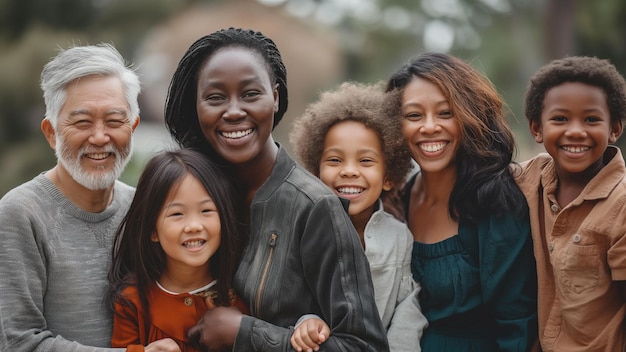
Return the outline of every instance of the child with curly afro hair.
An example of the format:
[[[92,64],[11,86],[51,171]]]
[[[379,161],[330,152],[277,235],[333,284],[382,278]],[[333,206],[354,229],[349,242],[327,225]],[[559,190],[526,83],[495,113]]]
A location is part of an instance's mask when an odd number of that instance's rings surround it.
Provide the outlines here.
[[[426,322],[416,301],[420,286],[412,279],[410,267],[412,242],[413,238],[405,223],[401,222],[399,212],[395,217],[389,213],[384,205],[383,198],[392,203],[395,188],[402,186],[411,166],[411,158],[399,125],[394,117],[393,102],[384,91],[382,84],[365,84],[346,82],[334,90],[323,92],[319,100],[309,105],[303,115],[296,120],[289,139],[297,156],[306,169],[318,177],[340,197],[349,200],[348,211],[369,260],[377,307],[384,326],[387,330],[391,350],[420,351],[419,339]],[[329,332],[323,321],[305,316],[298,323],[292,338],[293,347],[305,345],[314,348]]]

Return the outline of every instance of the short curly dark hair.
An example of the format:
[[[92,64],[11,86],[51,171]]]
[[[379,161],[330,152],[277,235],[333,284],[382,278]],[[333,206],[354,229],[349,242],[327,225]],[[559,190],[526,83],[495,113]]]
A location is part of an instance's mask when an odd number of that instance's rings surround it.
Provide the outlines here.
[[[323,92],[318,101],[309,105],[303,115],[295,120],[290,136],[290,141],[296,155],[305,168],[316,176],[320,176],[320,163],[323,152],[325,138],[330,128],[337,123],[345,121],[356,121],[375,131],[380,139],[384,159],[386,179],[396,185],[402,185],[411,167],[411,157],[403,136],[400,125],[393,114],[395,110],[391,104],[393,103],[387,96],[381,83],[373,84],[365,84],[353,82],[345,82],[336,89]]]
[[[567,82],[579,82],[601,88],[605,93],[612,122],[624,121],[626,114],[626,84],[623,77],[609,60],[583,56],[573,56],[554,60],[537,70],[535,74],[530,78],[525,95],[525,115],[527,119],[540,125],[545,95],[551,88]]]

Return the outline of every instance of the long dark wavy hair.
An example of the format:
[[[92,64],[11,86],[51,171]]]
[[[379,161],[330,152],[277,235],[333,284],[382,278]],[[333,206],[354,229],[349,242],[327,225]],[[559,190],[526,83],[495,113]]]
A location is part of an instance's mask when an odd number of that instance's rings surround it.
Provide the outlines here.
[[[210,259],[210,273],[217,280],[216,287],[218,294],[215,304],[229,306],[229,291],[232,287],[232,280],[240,258],[244,233],[237,216],[238,195],[229,180],[215,164],[198,151],[187,149],[172,151],[165,151],[156,155],[149,160],[138,182],[135,194],[129,209],[116,233],[114,240],[111,266],[108,277],[110,283],[109,306],[114,309],[115,302],[130,304],[123,296],[124,289],[131,285],[136,285],[140,300],[145,309],[146,314],[149,315],[147,293],[150,287],[158,280],[166,265],[166,255],[160,244],[151,240],[159,214],[170,191],[187,175],[193,176],[203,185],[215,204],[218,211],[221,228],[221,240],[219,248]],[[150,316],[145,316],[146,326],[150,325]]]
[[[395,115],[401,119],[401,108],[402,90],[417,76],[432,83],[440,89],[450,105],[451,112],[461,127],[461,141],[455,157],[457,173],[456,181],[449,200],[449,215],[456,220],[462,219],[474,222],[490,215],[504,215],[512,212],[522,214],[528,210],[525,199],[515,182],[510,168],[515,150],[514,136],[507,123],[504,114],[504,102],[491,82],[483,75],[467,63],[453,56],[439,53],[424,53],[413,59],[392,75],[388,81],[386,91],[395,93],[397,111]]]
[[[202,37],[191,45],[180,61],[170,83],[165,108],[165,120],[167,128],[172,136],[180,146],[200,149],[214,160],[221,160],[221,157],[217,154],[206,140],[199,124],[196,105],[198,76],[201,69],[208,59],[218,50],[227,47],[242,47],[259,54],[265,60],[272,84],[278,84],[279,105],[278,110],[274,115],[274,128],[280,121],[288,107],[287,72],[280,53],[275,43],[269,38],[260,32],[249,29],[231,28],[223,29]]]

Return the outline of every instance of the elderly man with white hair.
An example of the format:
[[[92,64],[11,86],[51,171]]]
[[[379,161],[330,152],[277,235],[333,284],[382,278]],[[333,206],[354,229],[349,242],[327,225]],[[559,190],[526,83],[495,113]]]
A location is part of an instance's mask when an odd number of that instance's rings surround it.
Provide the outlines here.
[[[139,109],[137,99],[140,89],[139,78],[114,47],[108,44],[73,47],[62,51],[45,66],[40,77],[46,108],[41,130],[57,157],[57,165],[8,192],[0,201],[0,351],[21,351],[98,352],[111,351],[112,313],[105,304],[108,283],[107,274],[111,259],[113,237],[132,200],[134,189],[118,180],[131,155],[133,133],[139,122]],[[180,351],[175,342],[166,338],[145,347],[145,351]]]

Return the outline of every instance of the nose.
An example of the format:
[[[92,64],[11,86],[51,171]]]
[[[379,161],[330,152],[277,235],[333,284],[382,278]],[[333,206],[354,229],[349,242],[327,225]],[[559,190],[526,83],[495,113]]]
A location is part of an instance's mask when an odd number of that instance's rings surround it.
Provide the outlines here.
[[[440,130],[440,126],[438,122],[438,119],[430,114],[429,114],[422,119],[422,124],[420,127],[420,131],[425,134],[430,134],[438,132]]]
[[[568,137],[573,138],[581,138],[586,137],[587,133],[584,127],[583,123],[578,122],[576,121],[572,121],[567,129],[566,133],[564,134]]]
[[[346,163],[342,168],[340,171],[340,176],[343,177],[358,177],[360,173],[357,167],[351,163]]]
[[[191,220],[184,228],[184,232],[189,233],[193,233],[200,232],[202,229],[202,225],[196,220]]]
[[[226,119],[233,120],[237,120],[242,118],[246,116],[246,112],[242,109],[242,107],[240,103],[237,99],[231,99],[229,104],[228,105],[226,110],[223,115],[223,118]]]
[[[94,145],[101,146],[106,144],[110,142],[110,137],[108,133],[107,128],[104,122],[96,122],[93,126],[91,135],[89,139],[89,142]]]

